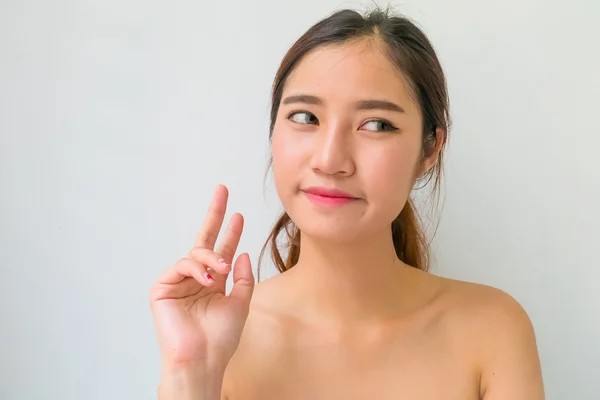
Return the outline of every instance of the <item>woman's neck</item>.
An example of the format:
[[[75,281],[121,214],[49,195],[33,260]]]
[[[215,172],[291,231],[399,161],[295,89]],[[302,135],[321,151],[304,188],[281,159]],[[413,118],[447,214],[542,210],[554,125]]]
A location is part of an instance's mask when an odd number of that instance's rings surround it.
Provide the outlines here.
[[[297,299],[302,303],[300,307],[312,318],[324,319],[336,324],[344,324],[350,322],[373,322],[379,320],[386,320],[390,317],[397,314],[402,305],[403,288],[406,284],[404,277],[408,268],[397,258],[390,231],[367,238],[361,238],[360,242],[350,243],[332,243],[305,236],[301,240],[301,249],[298,262],[288,273]]]

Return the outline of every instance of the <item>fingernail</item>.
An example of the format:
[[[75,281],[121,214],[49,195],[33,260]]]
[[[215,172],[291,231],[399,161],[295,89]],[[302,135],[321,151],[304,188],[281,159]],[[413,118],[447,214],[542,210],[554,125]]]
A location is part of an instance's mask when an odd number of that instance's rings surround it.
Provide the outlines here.
[[[212,281],[213,280],[212,276],[208,273],[205,273],[205,277],[208,281]]]
[[[228,268],[232,267],[230,265],[225,259],[222,258],[217,261],[223,266],[227,268]]]

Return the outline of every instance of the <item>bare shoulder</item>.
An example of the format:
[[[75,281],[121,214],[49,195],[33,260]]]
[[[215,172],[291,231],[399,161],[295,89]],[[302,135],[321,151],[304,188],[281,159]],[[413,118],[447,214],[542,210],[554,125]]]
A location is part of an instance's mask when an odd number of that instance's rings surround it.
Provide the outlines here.
[[[481,399],[492,400],[509,398],[517,400],[524,399],[533,399],[540,400],[544,398],[541,370],[534,329],[529,316],[521,304],[505,291],[485,285],[431,276],[440,286],[438,301],[450,323],[453,333],[464,340],[475,361],[480,372]]]
[[[428,274],[422,279],[431,280],[439,288],[435,303],[439,307],[455,333],[466,339],[479,352],[488,348],[493,349],[511,336],[533,336],[533,328],[530,318],[521,304],[512,296],[500,289],[481,284],[451,279]]]
[[[494,330],[499,326],[511,326],[524,329],[531,328],[531,323],[528,315],[520,303],[513,297],[503,290],[489,286],[481,284],[445,278],[435,276],[434,278],[440,282],[440,296],[448,306],[447,311],[458,318],[468,318],[485,330]]]

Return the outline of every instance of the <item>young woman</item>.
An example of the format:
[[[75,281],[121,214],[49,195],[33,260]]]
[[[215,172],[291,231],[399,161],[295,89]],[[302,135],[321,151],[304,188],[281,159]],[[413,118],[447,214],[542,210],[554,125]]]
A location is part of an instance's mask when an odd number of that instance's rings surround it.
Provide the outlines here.
[[[275,263],[281,274],[255,286],[248,254],[239,255],[233,268],[234,287],[226,296],[225,285],[242,231],[242,215],[234,214],[217,246],[216,242],[225,215],[228,191],[219,185],[203,225],[190,253],[165,272],[152,288],[150,297],[162,358],[162,374],[159,399],[219,399],[240,400],[299,399],[539,400],[544,398],[538,352],[530,320],[519,304],[504,292],[485,286],[441,278],[428,273],[428,247],[409,196],[416,181],[431,180],[438,187],[449,124],[447,90],[443,70],[426,35],[407,19],[377,9],[365,16],[344,9],[312,26],[290,49],[283,60],[273,86],[270,134],[275,185],[285,211],[268,238]],[[282,233],[289,243],[285,261],[277,247]]]

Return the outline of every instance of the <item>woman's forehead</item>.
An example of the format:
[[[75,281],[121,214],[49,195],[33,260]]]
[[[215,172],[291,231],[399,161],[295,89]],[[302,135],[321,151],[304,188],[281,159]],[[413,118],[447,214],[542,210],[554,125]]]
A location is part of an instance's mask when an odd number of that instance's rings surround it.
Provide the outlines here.
[[[304,57],[287,80],[284,90],[284,96],[290,94],[309,94],[318,96],[325,99],[345,99],[349,101],[354,101],[366,98],[372,98],[385,99],[401,103],[406,107],[410,108],[413,102],[403,76],[382,50],[380,45],[376,44],[373,40],[363,40],[342,44],[323,46],[312,51]]]

